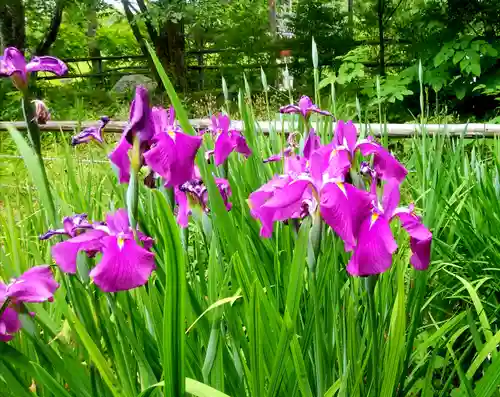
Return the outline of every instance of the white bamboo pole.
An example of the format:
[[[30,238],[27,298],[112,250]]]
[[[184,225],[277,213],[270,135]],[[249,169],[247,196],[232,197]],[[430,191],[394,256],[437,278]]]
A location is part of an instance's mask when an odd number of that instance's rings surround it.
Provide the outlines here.
[[[489,124],[472,123],[468,124],[428,124],[424,125],[426,133],[430,135],[439,134],[454,136],[463,136],[467,138],[500,136],[500,124]],[[386,131],[389,137],[403,138],[410,137],[421,134],[422,126],[419,124],[386,124],[381,126],[378,124],[363,124],[367,131],[367,135],[381,136],[384,131],[381,132],[381,128]],[[40,125],[40,130],[44,132],[53,131],[58,131],[74,133],[74,132],[89,126],[96,126],[97,122],[55,121],[50,121],[44,125]],[[121,133],[127,122],[125,121],[112,121],[105,127],[104,131],[108,133]],[[190,122],[197,129],[203,129],[208,128],[211,124],[211,119],[191,119]],[[26,129],[25,122],[0,122],[0,131],[7,131],[7,125],[11,125],[21,131]],[[270,123],[265,121],[256,122],[256,128],[266,135],[270,130]],[[232,128],[244,131],[244,126],[242,121],[232,121]],[[292,123],[284,122],[284,132],[288,133],[292,131],[293,127]],[[356,127],[360,130],[360,125],[356,123]]]

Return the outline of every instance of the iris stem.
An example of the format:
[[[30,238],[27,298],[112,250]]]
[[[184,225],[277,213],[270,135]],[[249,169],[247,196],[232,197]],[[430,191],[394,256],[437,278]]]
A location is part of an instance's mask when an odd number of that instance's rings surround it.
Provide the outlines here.
[[[137,134],[134,138],[133,143],[131,159],[131,169],[129,185],[127,191],[127,195],[126,200],[129,220],[132,230],[136,231],[137,227],[138,213],[138,193],[139,188],[138,183],[138,175],[140,167],[140,142]]]
[[[41,162],[41,147],[40,130],[38,125],[36,122],[36,116],[35,109],[33,105],[28,91],[24,91],[22,101],[21,99],[22,105],[23,115],[27,126],[28,134],[31,145],[35,152],[39,157]]]
[[[24,91],[21,103],[23,114],[27,128],[29,140],[29,142],[35,153],[38,158],[39,163],[44,185],[46,186],[47,196],[48,194],[50,208],[49,213],[52,214],[56,214],[54,202],[46,170],[41,153],[41,143],[39,126],[36,122],[36,116],[35,109],[31,101],[29,91]],[[49,217],[47,220],[49,224],[53,222],[57,223],[57,219],[49,219],[53,217]]]
[[[7,298],[4,302],[2,306],[0,308],[0,319],[1,317],[7,308],[10,303],[10,298]]]
[[[317,396],[324,396],[324,374],[323,359],[324,347],[322,337],[323,332],[322,331],[319,302],[317,293],[316,282],[316,272],[310,272],[310,291],[312,296],[313,302],[314,312],[315,334],[314,352],[316,372],[317,386]]]
[[[413,300],[413,306],[411,322],[409,334],[406,347],[406,355],[399,381],[399,388],[398,397],[403,396],[405,380],[406,380],[409,363],[412,352],[414,340],[416,336],[416,332],[421,319],[421,310],[425,296],[426,285],[427,281],[427,272],[417,271],[415,297]]]
[[[374,384],[375,396],[378,397],[380,388],[379,389],[380,384],[379,361],[379,342],[377,328],[377,312],[375,300],[375,287],[377,279],[377,276],[369,276],[365,278],[365,287],[367,292],[368,302],[368,306],[370,321],[370,329],[372,336],[372,375],[374,379]]]

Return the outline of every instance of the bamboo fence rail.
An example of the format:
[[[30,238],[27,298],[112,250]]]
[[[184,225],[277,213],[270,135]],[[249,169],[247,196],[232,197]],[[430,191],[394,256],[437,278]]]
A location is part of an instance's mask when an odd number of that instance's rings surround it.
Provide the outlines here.
[[[487,124],[472,123],[468,124],[424,124],[425,132],[430,135],[437,134],[442,134],[452,136],[463,136],[466,138],[484,137],[489,138],[500,135],[500,124]],[[418,124],[382,124],[374,123],[372,124],[356,124],[356,128],[365,130],[369,135],[380,136],[386,134],[390,137],[397,138],[406,138],[421,134],[422,129],[422,125]],[[98,123],[94,121],[76,122],[78,121],[50,121],[44,125],[40,125],[41,132],[59,131],[73,133],[87,127],[96,126]],[[279,132],[290,133],[293,129],[293,124],[287,121],[282,122],[280,121],[257,121],[256,128],[266,135],[274,128]],[[121,133],[126,125],[127,121],[110,121],[104,130],[105,133]],[[200,130],[207,128],[211,125],[211,119],[191,119],[190,121],[195,129]],[[0,131],[7,131],[7,125],[11,125],[21,131],[25,130],[26,126],[24,122],[0,122]],[[232,121],[232,128],[239,130],[244,130],[243,121]]]

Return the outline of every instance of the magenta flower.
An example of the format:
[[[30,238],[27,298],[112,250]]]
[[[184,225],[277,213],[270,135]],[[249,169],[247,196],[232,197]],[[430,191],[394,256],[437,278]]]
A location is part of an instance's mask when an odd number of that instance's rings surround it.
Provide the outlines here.
[[[128,124],[125,128],[119,141],[115,149],[108,156],[110,160],[118,169],[119,179],[119,183],[128,183],[130,179],[130,164],[129,152],[132,147],[133,139],[136,135],[139,137],[140,146],[142,152],[149,148],[151,139],[154,137],[155,130],[152,113],[149,102],[149,94],[145,87],[138,85],[136,88],[135,97],[131,104]]]
[[[155,125],[157,133],[152,140],[152,146],[144,155],[145,162],[150,168],[164,179],[166,188],[181,185],[193,178],[196,154],[202,143],[202,137],[187,135],[180,130],[175,123],[175,114],[172,107],[168,114],[163,108],[156,108]]]
[[[12,339],[14,334],[20,330],[21,326],[17,311],[21,303],[39,303],[53,300],[54,293],[60,285],[54,279],[49,266],[37,266],[28,270],[18,278],[12,280],[7,284],[0,282],[0,307],[3,307],[7,301],[7,306],[4,311],[0,315],[0,341],[6,342]]]
[[[145,88],[138,86],[136,93],[136,97],[131,107],[130,121],[114,151],[110,153],[109,157],[111,161],[118,169],[120,183],[128,183],[130,179],[130,169],[131,165],[129,153],[132,147],[131,138],[135,133],[139,134],[141,155],[141,162],[150,167],[152,171],[165,179],[165,187],[172,187],[183,184],[192,178],[196,153],[203,142],[201,137],[184,134],[175,121],[175,113],[172,107],[167,111],[159,106],[150,109]]]
[[[281,107],[280,110],[281,113],[288,113],[286,114],[295,113],[300,114],[304,117],[307,121],[312,113],[316,113],[327,116],[331,116],[330,112],[320,109],[317,105],[313,104],[312,100],[307,96],[302,96],[297,106],[292,104]]]
[[[252,216],[261,222],[261,237],[271,237],[274,222],[290,219],[300,219],[318,211],[327,224],[346,241],[346,246],[351,247],[355,241],[354,236],[358,229],[362,211],[369,208],[370,199],[369,194],[345,182],[345,175],[350,166],[350,160],[347,151],[334,149],[330,144],[316,150],[311,154],[310,160],[298,157],[290,157],[285,165],[286,174],[275,177],[256,191],[251,194],[248,200]]]
[[[152,113],[150,105],[149,94],[148,90],[143,85],[138,85],[135,92],[135,96],[131,103],[129,115],[129,121],[123,132],[128,142],[132,145],[134,136],[138,134],[140,143],[150,141],[155,134],[154,124],[152,121]]]
[[[417,270],[424,270],[428,268],[430,261],[430,254],[432,238],[432,233],[424,226],[419,217],[415,214],[413,206],[406,208],[398,208],[400,197],[399,188],[400,182],[396,179],[390,179],[385,183],[383,197],[380,203],[376,198],[369,211],[365,213],[357,235],[357,242],[347,269],[350,274],[356,276],[367,276],[382,273],[389,269],[392,263],[392,255],[398,248],[389,225],[395,218],[399,218],[402,226],[410,236],[410,247],[413,253],[410,262]]]
[[[18,314],[13,308],[7,307],[4,312],[0,316],[0,341],[7,342],[12,340],[14,334],[18,332],[22,326]]]
[[[54,73],[59,76],[66,74],[68,70],[67,66],[62,61],[57,58],[49,56],[34,57],[29,63],[27,63],[22,53],[17,48],[9,47],[4,50],[4,55],[0,57],[0,77],[11,77],[14,84],[19,90],[23,90],[27,88],[28,73],[41,71]]]
[[[353,159],[356,152],[360,151],[363,156],[369,156],[373,155],[373,166],[379,178],[384,180],[395,179],[401,183],[405,178],[408,172],[404,166],[390,153],[383,146],[379,144],[371,137],[357,141],[357,132],[352,120],[346,123],[341,120],[338,120],[333,141],[334,147],[347,149]]]
[[[239,131],[230,128],[230,118],[226,115],[221,115],[215,116],[212,116],[212,125],[209,129],[215,140],[214,150],[208,152],[208,155],[214,155],[215,161],[215,165],[218,166],[224,163],[233,151],[242,154],[246,157],[250,156],[252,152],[248,146],[244,137]]]
[[[75,146],[82,143],[86,143],[94,140],[102,144],[104,140],[102,136],[103,130],[110,121],[109,117],[105,116],[102,116],[99,121],[99,124],[96,126],[86,128],[72,138],[71,145]]]
[[[304,158],[309,159],[314,151],[320,148],[321,144],[320,137],[316,134],[314,129],[312,128],[311,128],[309,133],[304,144],[303,152]]]
[[[35,110],[35,116],[34,120],[37,124],[41,125],[46,124],[47,121],[50,120],[51,116],[50,112],[45,103],[41,100],[36,99],[31,102],[34,104]]]
[[[130,168],[131,164],[129,154],[129,152],[132,147],[132,145],[127,141],[125,133],[124,135],[123,133],[117,145],[113,151],[109,154],[108,158],[110,159],[111,163],[115,165],[118,170],[118,177],[119,183],[128,183],[130,179]]]
[[[341,146],[347,148],[352,155],[355,152],[357,143],[357,131],[352,121],[345,122],[342,120],[337,120],[336,127],[333,140],[333,144],[337,147]]]
[[[177,221],[180,226],[184,228],[188,227],[189,214],[190,216],[195,206],[207,214],[210,211],[208,207],[208,191],[202,180],[199,178],[195,178],[175,188],[174,192],[175,196],[175,200],[178,206],[177,213]],[[232,194],[229,183],[226,179],[220,178],[215,178],[215,182],[223,199],[223,200],[228,211],[233,207],[229,200]]]
[[[66,273],[76,273],[76,262],[78,252],[83,251],[92,256],[98,252],[102,253],[99,263],[91,270],[90,275],[96,285],[105,292],[116,292],[135,288],[145,284],[155,267],[154,254],[149,251],[153,243],[152,239],[138,231],[134,232],[130,226],[127,211],[119,208],[115,213],[107,214],[106,223],[94,224],[92,228],[66,241],[59,243],[52,247],[52,255],[56,264]],[[135,232],[143,245],[139,245],[135,238]]]
[[[87,218],[87,214],[77,214],[73,216],[63,218],[63,228],[57,229],[53,229],[49,230],[44,234],[39,236],[39,240],[46,240],[56,235],[63,235],[71,237],[74,237],[82,231],[86,229],[90,229],[93,228],[92,224],[88,222]]]

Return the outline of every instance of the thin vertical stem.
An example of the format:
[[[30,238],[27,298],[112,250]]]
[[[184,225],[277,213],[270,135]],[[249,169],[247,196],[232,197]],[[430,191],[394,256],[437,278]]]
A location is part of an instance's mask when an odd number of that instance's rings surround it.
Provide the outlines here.
[[[135,231],[137,227],[138,203],[138,175],[140,167],[140,141],[137,135],[134,138],[133,143],[131,159],[131,168],[129,185],[127,191],[127,196],[126,198],[129,221],[132,228]]]
[[[378,17],[379,37],[379,41],[380,41],[379,45],[380,53],[379,52],[380,60],[380,75],[385,77],[385,54],[384,31],[384,21],[383,17],[384,11],[384,0],[378,0]]]
[[[372,339],[372,375],[374,379],[374,384],[375,396],[378,397],[380,388],[379,355],[379,342],[377,328],[377,312],[374,293],[375,289],[376,280],[377,280],[376,276],[370,276],[365,278],[365,287],[367,292],[368,302],[368,308],[370,320],[370,328]]]
[[[314,313],[315,334],[314,349],[314,356],[316,371],[316,378],[317,396],[324,396],[324,365],[323,367],[324,359],[324,348],[322,336],[323,334],[321,323],[320,310],[319,306],[320,306],[317,292],[316,281],[316,272],[310,272],[310,290],[313,301]]]
[[[421,319],[421,310],[425,296],[425,287],[427,280],[427,272],[417,272],[415,287],[416,288],[415,297],[413,300],[413,305],[410,329],[406,347],[406,354],[404,363],[402,367],[399,382],[399,390],[398,397],[402,397],[403,395],[405,381],[407,377],[407,372],[411,356],[413,349],[413,345],[417,329]]]

